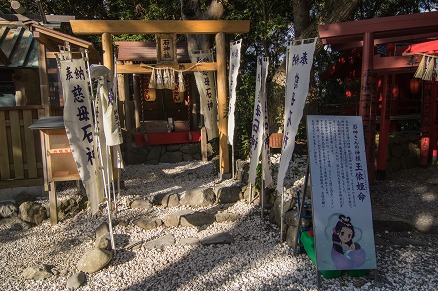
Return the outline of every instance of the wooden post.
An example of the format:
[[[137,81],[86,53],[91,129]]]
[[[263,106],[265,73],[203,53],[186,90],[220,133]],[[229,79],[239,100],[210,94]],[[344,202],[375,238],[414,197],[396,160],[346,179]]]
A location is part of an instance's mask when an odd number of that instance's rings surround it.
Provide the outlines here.
[[[217,89],[218,101],[219,143],[220,175],[226,174],[230,174],[229,159],[229,150],[227,140],[227,95],[226,67],[226,63],[225,40],[224,33],[218,33],[215,38],[216,44],[217,66]]]
[[[110,77],[110,81],[112,81],[114,70],[114,61],[113,52],[112,39],[112,35],[109,33],[103,33],[102,35],[102,39],[103,59],[103,65],[107,67],[111,72]]]
[[[393,90],[388,90],[388,88],[392,88],[392,85],[388,87],[388,76],[389,75],[385,74],[382,79],[382,88],[381,92],[382,96],[382,103],[380,125],[379,141],[378,156],[377,165],[376,180],[385,180],[387,164],[388,153],[389,135],[390,113],[390,109],[391,91]]]
[[[46,51],[45,45],[42,44],[38,42],[38,64],[39,70],[40,84],[41,104],[44,108],[44,116],[50,116],[50,112],[49,93],[48,76],[47,72]]]
[[[362,116],[363,122],[366,152],[368,175],[370,185],[374,180],[374,158],[375,138],[375,119],[372,123],[370,118],[374,118],[372,112],[373,112],[372,108],[374,104],[373,97],[374,88],[373,75],[373,65],[374,43],[373,33],[365,31],[363,39],[362,71],[361,72],[361,85],[359,107],[359,115]],[[374,128],[372,128],[373,124]]]
[[[140,110],[142,110],[142,108],[140,108],[140,88],[139,75],[137,74],[133,74],[133,78],[134,96],[134,110],[135,126],[135,130],[136,132],[140,132],[141,128],[140,121]]]

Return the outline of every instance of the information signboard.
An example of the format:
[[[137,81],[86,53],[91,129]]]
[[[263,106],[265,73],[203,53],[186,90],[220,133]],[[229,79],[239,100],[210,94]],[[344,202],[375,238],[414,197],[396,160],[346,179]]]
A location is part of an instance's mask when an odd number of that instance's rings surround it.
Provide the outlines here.
[[[335,270],[376,269],[376,260],[370,196],[362,121],[360,116],[307,116],[308,141],[314,227],[316,261],[318,271]]]

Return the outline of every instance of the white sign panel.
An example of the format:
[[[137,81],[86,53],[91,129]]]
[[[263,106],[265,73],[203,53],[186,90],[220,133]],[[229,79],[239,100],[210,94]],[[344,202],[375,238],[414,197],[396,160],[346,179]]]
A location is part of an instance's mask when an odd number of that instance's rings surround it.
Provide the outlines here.
[[[355,116],[348,117],[342,116],[308,116],[307,121],[309,155],[310,163],[310,172],[312,191],[312,199],[316,257],[318,270],[335,270],[376,269],[376,260],[370,196],[362,121],[361,117]]]

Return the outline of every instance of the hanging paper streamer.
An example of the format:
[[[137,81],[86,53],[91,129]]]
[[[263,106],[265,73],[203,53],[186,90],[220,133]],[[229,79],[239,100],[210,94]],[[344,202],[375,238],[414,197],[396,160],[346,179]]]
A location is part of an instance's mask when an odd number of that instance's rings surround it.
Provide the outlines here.
[[[202,72],[194,72],[196,82],[200,96],[200,112],[204,117],[204,122],[207,133],[208,140],[218,137],[217,106],[216,88],[214,74],[210,71],[206,71]],[[210,62],[213,60],[212,53],[209,51],[205,52],[201,51],[191,52],[190,55],[191,60],[193,63],[204,62]]]
[[[183,73],[180,71],[178,74],[178,92],[185,92],[185,88],[184,81]]]
[[[149,88],[156,88],[156,74],[155,69],[152,69],[151,77],[149,83]]]
[[[277,191],[282,194],[285,176],[288,169],[289,163],[292,157],[295,144],[295,139],[300,121],[302,117],[305,103],[308,94],[310,77],[310,72],[313,62],[313,58],[316,42],[316,38],[309,43],[302,41],[300,45],[289,44],[288,48],[287,57],[286,95],[285,102],[285,108],[283,142],[277,181]]]
[[[230,57],[229,80],[229,97],[228,120],[228,144],[234,145],[235,116],[234,117],[235,112],[236,92],[237,78],[239,70],[240,65],[241,45],[242,40],[239,40],[230,44]]]
[[[103,198],[103,191],[100,191],[101,187],[97,178],[98,157],[95,151],[93,115],[90,102],[90,96],[88,86],[87,68],[86,63],[83,59],[59,60],[60,75],[65,103],[64,106],[64,124],[66,129],[67,135],[74,159],[78,167],[78,171],[85,188],[91,206],[91,210],[93,214],[97,213],[99,204]]]
[[[165,88],[164,84],[163,75],[163,70],[161,69],[156,69],[156,89],[163,89]]]
[[[266,80],[269,63],[268,58],[258,58],[257,64],[256,83],[256,90],[254,106],[254,110],[252,126],[251,140],[251,154],[250,159],[249,180],[252,185],[255,185],[256,177],[256,169],[259,162],[260,152],[261,154],[262,147],[265,141],[263,139],[264,135],[265,127],[268,127],[267,120],[267,115],[265,119],[266,112],[265,108],[266,104]]]

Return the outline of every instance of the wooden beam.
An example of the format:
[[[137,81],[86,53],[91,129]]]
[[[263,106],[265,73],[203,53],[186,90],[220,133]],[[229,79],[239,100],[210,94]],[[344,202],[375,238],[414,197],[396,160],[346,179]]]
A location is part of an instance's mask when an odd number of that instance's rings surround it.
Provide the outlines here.
[[[227,33],[245,33],[249,32],[250,24],[250,20],[151,20],[147,21],[139,20],[71,20],[70,22],[73,33],[78,35],[82,34],[89,35],[99,35],[103,33],[120,34],[151,34],[166,33],[189,34],[215,34],[220,32]]]
[[[37,41],[45,46],[48,50],[57,52],[59,49],[58,44],[51,39],[47,37],[39,32],[35,32],[35,31],[31,34],[33,34],[33,38],[37,40]]]
[[[400,32],[403,30],[414,30],[418,32],[418,29],[429,27],[438,27],[438,11],[433,12],[420,13],[378,18],[364,20],[358,20],[333,24],[319,25],[318,28],[319,34],[321,38],[329,38],[342,36],[357,35],[361,37],[367,32],[372,32],[376,34],[375,38],[378,38],[377,33],[380,32],[387,32],[394,31],[395,33]]]
[[[150,65],[134,64],[117,64],[117,73],[124,74],[150,74],[152,71],[152,66],[157,68],[166,67],[170,67],[176,70],[186,70],[190,72],[205,71],[217,71],[217,63],[213,62],[208,63],[188,63],[171,65],[169,64]]]
[[[394,73],[409,72],[414,73],[416,70],[420,61],[421,61],[421,56],[398,56],[382,57],[379,55],[374,55],[373,60],[373,71],[376,73],[384,72],[387,73],[389,72]]]
[[[38,43],[38,60],[39,66],[38,68],[40,80],[40,86],[41,104],[44,108],[44,116],[49,116],[50,114],[50,105],[48,101],[49,99],[49,90],[48,77],[47,70],[46,49],[43,43]]]
[[[228,121],[227,114],[228,110],[227,103],[227,89],[226,66],[225,38],[224,33],[223,33],[217,33],[215,39],[216,43],[217,63],[217,88],[218,110],[219,143],[219,153],[220,173],[221,175],[230,173],[229,158],[229,148],[227,140],[228,132]]]

